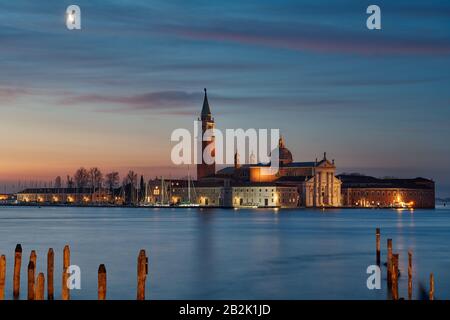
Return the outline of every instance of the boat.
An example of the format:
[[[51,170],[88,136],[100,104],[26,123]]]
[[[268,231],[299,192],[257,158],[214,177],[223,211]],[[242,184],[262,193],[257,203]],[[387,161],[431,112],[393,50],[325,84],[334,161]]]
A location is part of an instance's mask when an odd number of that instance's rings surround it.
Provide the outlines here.
[[[180,207],[200,207],[200,204],[196,203],[193,203],[191,200],[191,183],[192,185],[194,196],[195,199],[195,187],[193,183],[190,178],[190,171],[188,166],[188,200],[187,202],[183,202],[177,205]]]
[[[145,201],[140,203],[139,206],[142,207],[156,208],[165,207],[171,207],[171,204],[167,201],[166,203],[165,199],[166,195],[165,194],[166,187],[164,179],[164,177],[161,177],[161,195],[160,202],[155,203],[151,203],[147,202],[148,193],[148,189],[146,184],[145,197]]]

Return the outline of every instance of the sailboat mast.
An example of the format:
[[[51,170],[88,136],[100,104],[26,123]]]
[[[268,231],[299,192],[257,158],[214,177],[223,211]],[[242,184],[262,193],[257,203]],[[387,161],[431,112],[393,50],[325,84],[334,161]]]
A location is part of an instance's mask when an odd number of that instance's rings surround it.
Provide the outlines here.
[[[145,181],[145,196],[144,203],[147,203],[148,195],[148,181]]]
[[[190,205],[191,201],[191,197],[190,184],[190,170],[188,165],[188,201]]]
[[[161,180],[161,204],[165,203],[164,202],[164,177],[162,177]]]

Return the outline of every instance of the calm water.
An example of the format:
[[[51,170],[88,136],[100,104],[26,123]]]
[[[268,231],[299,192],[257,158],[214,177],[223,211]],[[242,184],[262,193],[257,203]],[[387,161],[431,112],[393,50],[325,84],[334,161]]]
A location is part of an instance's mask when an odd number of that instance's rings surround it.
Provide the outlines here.
[[[0,252],[7,256],[7,296],[12,297],[12,278],[13,256],[16,243],[22,243],[23,251],[21,297],[26,296],[26,266],[31,249],[37,250],[39,271],[46,271],[46,254],[49,247],[55,248],[55,292],[60,297],[62,249],[66,243],[71,246],[71,263],[79,265],[82,271],[82,290],[72,292],[72,299],[96,299],[98,265],[104,262],[108,272],[108,299],[134,299],[136,284],[136,261],[139,249],[145,248],[149,255],[150,278],[147,288],[147,296],[151,299],[385,299],[385,269],[383,273],[382,290],[369,291],[366,287],[366,267],[375,263],[375,228],[380,226],[382,234],[382,261],[385,261],[386,238],[393,238],[395,252],[400,254],[400,267],[403,275],[400,279],[400,296],[406,296],[406,283],[407,249],[413,250],[415,297],[419,281],[428,286],[428,274],[434,272],[437,298],[450,299],[450,209],[404,211],[384,210],[332,210],[328,211],[299,209],[275,212],[271,210],[236,210],[85,208],[22,208],[0,207]]]

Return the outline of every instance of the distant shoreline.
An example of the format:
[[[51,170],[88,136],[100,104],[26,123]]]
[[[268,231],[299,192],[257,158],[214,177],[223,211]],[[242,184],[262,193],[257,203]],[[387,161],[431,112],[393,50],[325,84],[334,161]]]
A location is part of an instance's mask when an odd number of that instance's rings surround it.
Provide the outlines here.
[[[0,203],[0,207],[36,207],[40,208],[47,207],[58,208],[56,207],[69,208],[122,208],[145,209],[202,209],[200,210],[209,209],[216,209],[239,210],[247,209],[254,210],[268,209],[277,210],[289,211],[296,210],[315,210],[319,211],[335,209],[371,209],[378,210],[382,209],[403,210],[415,210],[419,209],[428,210],[434,210],[437,208],[419,208],[415,209],[405,208],[383,207],[348,207],[344,206],[336,207],[300,207],[290,208],[268,207],[253,208],[247,207],[238,208],[238,207],[209,206],[188,207],[184,206],[145,206],[123,205],[81,205],[73,204],[69,205],[65,204],[14,204]],[[445,207],[442,204],[438,206]]]

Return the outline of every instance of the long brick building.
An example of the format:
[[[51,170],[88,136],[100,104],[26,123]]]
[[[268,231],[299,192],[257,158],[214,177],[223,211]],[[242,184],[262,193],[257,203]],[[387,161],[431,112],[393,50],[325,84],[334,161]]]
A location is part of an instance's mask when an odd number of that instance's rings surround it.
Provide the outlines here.
[[[435,208],[435,185],[434,181],[425,178],[403,179],[381,179],[369,176],[359,175],[339,175],[338,177],[342,182],[342,205],[346,207],[390,207]]]

